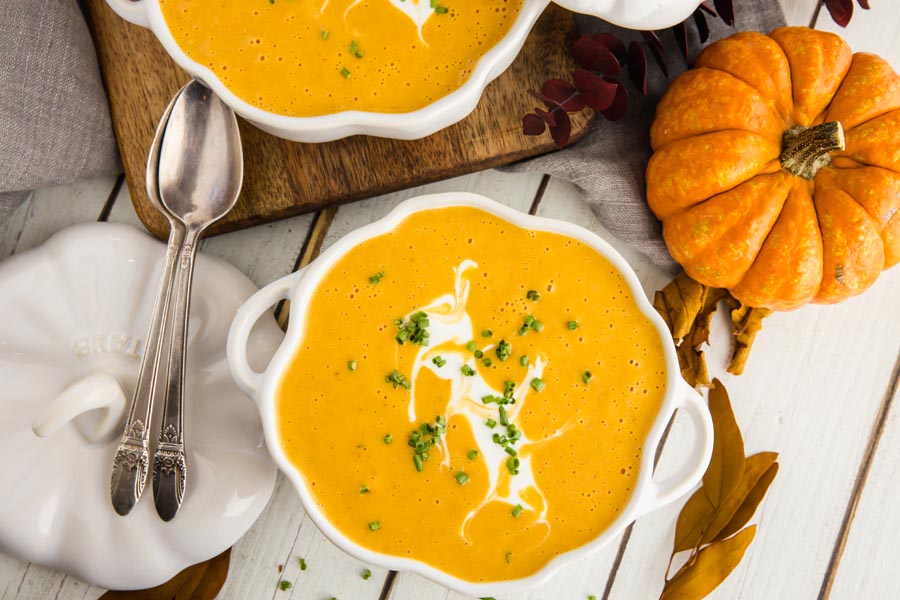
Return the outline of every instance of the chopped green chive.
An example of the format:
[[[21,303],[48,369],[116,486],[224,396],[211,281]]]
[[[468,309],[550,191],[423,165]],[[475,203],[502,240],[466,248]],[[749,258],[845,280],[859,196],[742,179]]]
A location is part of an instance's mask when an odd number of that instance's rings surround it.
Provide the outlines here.
[[[349,50],[351,54],[357,58],[362,58],[363,54],[359,48],[359,44],[357,40],[353,40],[349,46]]]
[[[481,359],[483,356],[483,352],[480,350],[475,350],[474,353],[474,357],[477,359]]]
[[[466,364],[465,364],[461,367],[461,371],[463,375],[468,376],[473,376],[477,373],[476,372],[472,367]]]
[[[419,311],[409,316],[407,323],[400,319],[393,321],[398,328],[395,340],[398,344],[403,345],[408,341],[420,346],[427,346],[429,343],[428,339],[430,335],[427,329],[430,324],[427,313]]]
[[[291,582],[285,580],[281,580],[283,581],[280,581],[279,586],[280,590],[285,591],[290,589],[293,587]]]
[[[592,373],[591,372],[587,370],[583,372],[582,377],[582,381],[586,384],[590,382],[593,377]]]
[[[446,360],[445,360],[440,356],[435,356],[432,360],[433,364],[435,364],[438,368],[442,367],[446,364]]]
[[[384,276],[384,272],[379,272],[369,277],[369,282],[372,284],[378,284],[380,281]]]
[[[478,456],[478,451],[474,449],[473,449],[468,452],[468,459],[471,460],[475,460]]]
[[[508,446],[504,448],[504,451],[508,454],[513,457],[517,456],[517,452],[513,447],[509,446]]]
[[[357,363],[355,360],[352,360],[348,361],[347,366],[350,371],[355,371],[357,368]]]
[[[329,31],[325,30],[322,30],[320,34],[322,40],[327,40],[329,36]]]
[[[524,509],[522,505],[518,503],[512,510],[512,516],[516,518],[520,516]]]
[[[380,522],[378,521],[373,521],[368,523],[368,527],[372,532],[376,531],[380,529]]]
[[[505,559],[508,565],[509,564],[511,563],[511,559],[513,555],[513,553],[511,552],[507,552],[505,556]]]
[[[578,328],[578,323],[575,321],[569,321],[565,324],[569,330],[574,330]]]
[[[588,598],[588,600],[597,600],[595,595],[589,595]]]
[[[495,350],[496,355],[499,360],[504,361],[508,359],[511,354],[512,347],[509,343],[502,339],[498,344]]]
[[[504,397],[508,399],[512,399],[514,394],[516,385],[514,381],[508,380],[504,382]]]
[[[350,77],[351,73],[347,68],[343,68],[340,70],[340,74],[343,78],[347,79]]]
[[[464,485],[469,481],[469,477],[464,471],[460,471],[456,473],[455,478],[459,485]]]
[[[307,570],[307,564],[304,558],[299,558],[299,562],[300,570],[303,571]]]
[[[499,406],[499,421],[502,426],[506,426],[510,424],[509,423],[508,415],[504,407],[505,406]]]
[[[485,423],[487,427],[492,429],[496,427],[497,423],[494,419],[490,418],[489,417]]]
[[[434,7],[436,15],[437,14],[444,14],[448,13],[448,8],[439,5]]]
[[[489,367],[492,365],[492,361],[490,358],[486,357],[482,359],[482,362],[485,367]]]
[[[530,326],[535,332],[539,332],[542,330],[543,326],[541,322],[537,320],[533,320]]]
[[[386,434],[383,439],[384,443],[387,444],[391,444],[393,439],[391,434]]]
[[[541,296],[536,290],[528,290],[526,294],[526,298],[529,300],[535,301],[535,302],[540,300]]]
[[[472,352],[476,350],[476,344],[474,341],[470,341],[466,346],[466,349],[470,352]]]
[[[519,459],[515,457],[511,457],[506,461],[506,465],[511,475],[515,475],[519,473],[518,468],[519,470],[520,463]]]
[[[371,579],[370,578],[372,574],[371,570],[367,568],[363,571],[362,575],[362,579],[365,580]]]
[[[492,337],[492,332],[490,329],[486,329],[482,331],[481,334],[483,337],[488,338]]]
[[[530,383],[530,385],[535,391],[540,392],[544,388],[545,384],[543,380],[539,378],[533,378]]]
[[[529,358],[524,355],[520,357],[519,362],[521,366],[526,367],[527,367],[529,363]]]
[[[415,467],[418,472],[422,472],[423,470],[423,463],[422,458],[419,454],[415,454],[413,457]]]
[[[395,369],[393,372],[385,376],[385,382],[392,384],[394,389],[401,387],[405,389],[409,390],[411,386],[404,375],[400,373]]]
[[[361,485],[359,491],[360,494],[365,494],[369,492],[369,488],[365,485]],[[301,565],[304,564],[303,559],[301,559]]]

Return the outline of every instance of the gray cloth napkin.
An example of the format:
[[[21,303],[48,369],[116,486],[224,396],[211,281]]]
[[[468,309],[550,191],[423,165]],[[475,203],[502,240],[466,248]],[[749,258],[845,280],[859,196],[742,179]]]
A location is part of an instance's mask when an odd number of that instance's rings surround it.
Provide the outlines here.
[[[583,140],[563,150],[514,164],[504,169],[517,172],[538,171],[573,182],[582,190],[585,199],[603,224],[612,234],[629,243],[648,256],[659,266],[670,269],[676,266],[662,241],[660,224],[646,204],[644,172],[650,156],[649,133],[657,102],[671,80],[687,68],[684,60],[670,32],[659,34],[666,47],[665,59],[670,74],[667,80],[647,50],[649,95],[643,97],[630,82],[626,82],[629,99],[628,113],[618,122],[610,122],[599,115],[594,127]],[[750,0],[736,4],[736,26],[731,28],[718,19],[707,18],[711,26],[709,43],[742,30],[770,31],[786,24],[778,0]],[[636,34],[593,18],[579,16],[578,23],[582,33],[612,32],[626,41],[640,38]],[[694,25],[688,23],[690,55],[695,58],[702,49]]]
[[[115,174],[121,170],[104,91],[92,42],[82,15],[74,0],[0,0],[0,225],[28,195],[28,190],[49,185],[67,183],[86,178]]]

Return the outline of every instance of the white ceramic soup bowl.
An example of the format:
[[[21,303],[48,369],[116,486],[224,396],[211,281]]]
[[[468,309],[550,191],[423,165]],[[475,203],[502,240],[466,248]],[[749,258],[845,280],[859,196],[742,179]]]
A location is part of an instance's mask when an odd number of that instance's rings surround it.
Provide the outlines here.
[[[507,35],[480,59],[468,80],[453,92],[420,109],[405,113],[383,113],[364,111],[344,111],[320,116],[304,117],[280,115],[254,106],[237,96],[207,67],[193,60],[178,46],[163,17],[158,0],[106,0],[111,8],[124,19],[152,30],[170,56],[186,71],[202,81],[239,115],[271,134],[290,140],[304,142],[326,142],[358,134],[400,139],[415,139],[424,137],[459,121],[474,110],[486,86],[506,69],[516,57],[534,24],[551,0],[524,0],[522,9]],[[575,11],[589,13],[626,27],[641,29],[657,29],[679,22],[691,14],[701,0],[560,0],[562,4]]]
[[[389,569],[415,572],[461,593],[479,597],[507,594],[534,587],[546,581],[562,566],[594,552],[616,536],[637,517],[669,503],[692,489],[701,479],[712,453],[713,435],[710,415],[702,397],[681,378],[675,349],[666,325],[648,301],[634,272],[620,255],[602,239],[584,228],[562,221],[527,215],[479,195],[464,193],[446,193],[418,197],[402,203],[383,219],[349,233],[304,269],[276,281],[256,293],[237,312],[227,343],[228,362],[237,384],[257,401],[268,447],[277,465],[293,483],[308,514],[327,537],[344,551],[368,563]],[[305,309],[319,283],[337,261],[358,244],[390,231],[408,216],[420,211],[459,205],[476,207],[522,228],[562,234],[585,243],[607,259],[622,273],[640,309],[656,327],[664,348],[667,373],[666,396],[645,442],[637,480],[631,499],[615,522],[597,538],[585,545],[556,557],[538,572],[527,578],[476,584],[457,578],[416,560],[377,553],[356,544],[330,523],[317,505],[302,474],[286,457],[280,440],[276,415],[276,404],[280,382],[304,336],[306,325]],[[271,307],[284,298],[291,301],[291,316],[286,336],[265,372],[256,372],[247,364],[246,351],[251,328]],[[654,458],[668,422],[677,409],[684,410],[693,420],[694,442],[690,456],[677,473],[662,482],[653,481]]]

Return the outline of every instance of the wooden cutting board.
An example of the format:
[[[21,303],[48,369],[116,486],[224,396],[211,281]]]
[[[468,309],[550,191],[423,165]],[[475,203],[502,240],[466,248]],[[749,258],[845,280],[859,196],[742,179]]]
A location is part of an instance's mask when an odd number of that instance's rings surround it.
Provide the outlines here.
[[[569,52],[576,33],[573,15],[553,4],[539,20],[514,64],[488,87],[475,111],[462,121],[424,139],[408,141],[359,136],[317,145],[284,141],[241,121],[246,176],[236,209],[210,230],[213,234],[231,231],[329,206],[489,168],[555,150],[549,136],[528,137],[521,133],[521,118],[537,104],[527,90],[539,90],[544,79],[568,76],[574,66]],[[171,60],[150,31],[123,21],[101,0],[84,0],[109,98],[109,102],[130,192],[137,214],[148,229],[160,238],[168,232],[167,223],[151,206],[145,192],[144,171],[147,154],[158,120],[172,96],[190,77]],[[590,115],[573,115],[573,141],[583,136],[592,124]]]

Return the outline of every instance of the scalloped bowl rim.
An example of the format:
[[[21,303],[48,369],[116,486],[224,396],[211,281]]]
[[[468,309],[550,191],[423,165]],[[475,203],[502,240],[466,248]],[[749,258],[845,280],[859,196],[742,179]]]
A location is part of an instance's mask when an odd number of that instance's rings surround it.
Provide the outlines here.
[[[399,557],[369,550],[349,539],[329,521],[316,504],[299,469],[288,460],[281,445],[276,419],[277,392],[283,377],[305,333],[307,310],[292,310],[296,318],[290,319],[285,338],[262,376],[262,385],[256,389],[256,398],[270,455],[298,492],[304,510],[327,538],[344,551],[360,560],[386,569],[416,573],[455,591],[477,597],[504,595],[534,588],[548,581],[559,569],[600,549],[639,517],[664,505],[654,505],[650,489],[656,451],[668,422],[677,408],[676,396],[689,387],[680,376],[680,368],[668,328],[645,294],[636,274],[621,255],[603,239],[587,229],[565,221],[526,214],[478,194],[458,192],[419,196],[402,202],[383,218],[348,233],[326,250],[307,267],[286,277],[294,278],[288,297],[292,307],[308,307],[312,295],[322,278],[343,255],[359,243],[390,231],[413,213],[455,206],[469,206],[483,210],[518,227],[566,235],[588,245],[609,261],[623,276],[641,312],[650,319],[662,341],[667,372],[665,397],[644,443],[638,476],[630,499],[616,520],[593,540],[553,558],[533,575],[523,578],[480,583],[461,579],[415,559]]]

